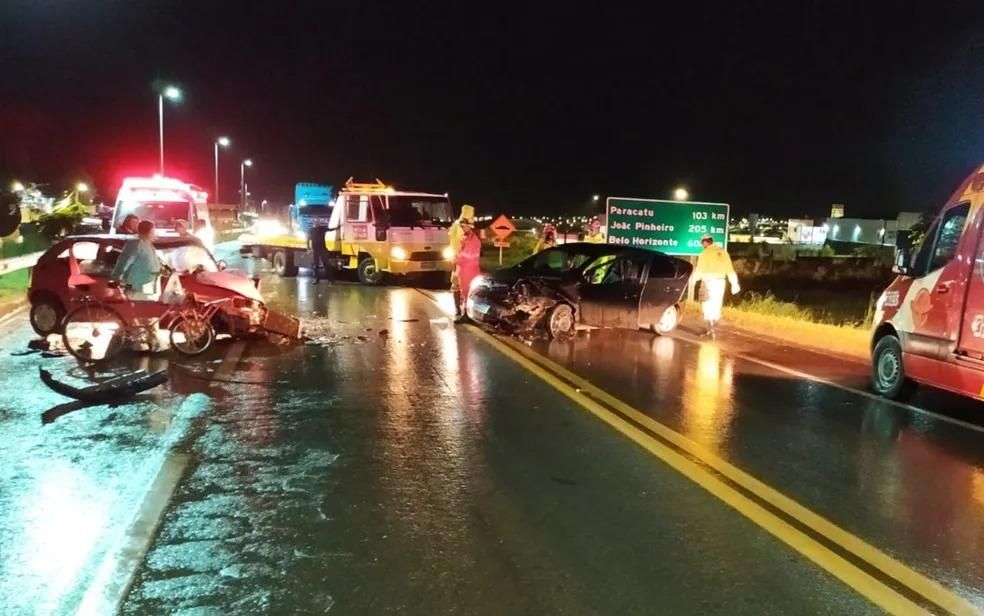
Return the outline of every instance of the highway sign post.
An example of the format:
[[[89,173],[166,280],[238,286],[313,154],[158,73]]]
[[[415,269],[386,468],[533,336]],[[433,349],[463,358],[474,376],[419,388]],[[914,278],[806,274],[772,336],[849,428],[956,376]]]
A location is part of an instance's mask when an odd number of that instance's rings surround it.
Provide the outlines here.
[[[493,245],[499,248],[499,265],[502,266],[503,254],[503,248],[508,247],[510,245],[507,239],[515,230],[515,226],[506,215],[502,214],[494,220],[490,226],[493,233],[496,237]]]
[[[607,199],[608,227],[608,243],[616,245],[639,247],[677,256],[698,256],[702,250],[700,240],[705,235],[711,235],[718,244],[726,247],[730,208],[729,204],[686,201],[675,201],[612,197]]]

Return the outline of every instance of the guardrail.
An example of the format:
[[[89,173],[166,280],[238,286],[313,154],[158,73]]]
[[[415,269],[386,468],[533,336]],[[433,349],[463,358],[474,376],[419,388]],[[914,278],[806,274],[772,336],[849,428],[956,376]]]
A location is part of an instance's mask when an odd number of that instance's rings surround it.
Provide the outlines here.
[[[6,274],[23,269],[34,267],[38,259],[44,254],[44,250],[15,257],[0,260],[0,275]]]

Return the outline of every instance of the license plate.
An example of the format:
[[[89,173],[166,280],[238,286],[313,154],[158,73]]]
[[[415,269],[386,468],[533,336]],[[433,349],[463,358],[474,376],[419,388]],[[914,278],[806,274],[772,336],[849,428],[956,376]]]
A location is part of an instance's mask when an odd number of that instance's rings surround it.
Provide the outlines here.
[[[420,269],[425,270],[436,270],[439,262],[433,261],[425,261],[420,263]]]

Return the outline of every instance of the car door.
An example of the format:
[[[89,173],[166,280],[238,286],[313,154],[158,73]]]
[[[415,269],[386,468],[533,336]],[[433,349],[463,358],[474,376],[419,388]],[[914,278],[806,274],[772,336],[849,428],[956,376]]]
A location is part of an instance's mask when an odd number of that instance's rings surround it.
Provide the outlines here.
[[[657,324],[667,307],[677,304],[687,286],[692,266],[681,260],[659,253],[654,253],[651,259],[648,273],[642,293],[639,321],[643,326],[651,326]]]
[[[946,355],[957,335],[968,276],[969,260],[955,258],[960,251],[970,255],[974,250],[961,247],[964,242],[976,243],[977,238],[964,233],[970,212],[970,203],[964,202],[953,205],[945,210],[930,229],[924,242],[914,257],[913,269],[918,275],[906,297],[904,309],[909,313],[909,331],[902,332],[905,351],[922,355],[942,357]]]
[[[639,325],[639,309],[642,291],[648,267],[648,259],[643,255],[632,254],[602,257],[585,270],[585,279],[582,284],[579,308],[582,322],[586,324],[601,327],[637,329]]]

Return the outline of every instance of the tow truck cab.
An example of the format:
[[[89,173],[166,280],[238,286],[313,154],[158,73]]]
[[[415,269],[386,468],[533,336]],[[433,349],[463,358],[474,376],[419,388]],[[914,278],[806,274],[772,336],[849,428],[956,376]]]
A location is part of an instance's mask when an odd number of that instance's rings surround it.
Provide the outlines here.
[[[878,394],[902,400],[912,394],[917,383],[924,383],[984,401],[984,217],[984,165],[980,165],[955,191],[929,228],[921,244],[914,251],[898,250],[895,270],[898,276],[878,299],[871,342],[873,386]]]
[[[360,281],[366,284],[378,284],[384,273],[398,274],[435,273],[450,277],[453,255],[449,243],[448,228],[453,220],[453,210],[447,195],[399,191],[377,180],[373,183],[356,183],[350,178],[337,196],[331,215],[326,241],[327,248],[336,258],[340,258],[344,267],[357,269]]]

